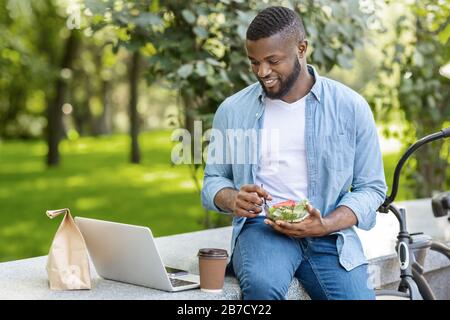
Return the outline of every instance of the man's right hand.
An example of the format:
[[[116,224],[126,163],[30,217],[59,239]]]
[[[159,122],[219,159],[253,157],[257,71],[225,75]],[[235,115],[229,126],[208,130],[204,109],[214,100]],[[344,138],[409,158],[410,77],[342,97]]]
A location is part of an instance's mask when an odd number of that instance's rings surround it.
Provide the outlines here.
[[[248,184],[242,186],[239,191],[236,195],[234,201],[233,214],[243,217],[252,218],[256,217],[261,213],[263,204],[262,197],[270,201],[272,198],[265,189],[256,185],[252,184]]]

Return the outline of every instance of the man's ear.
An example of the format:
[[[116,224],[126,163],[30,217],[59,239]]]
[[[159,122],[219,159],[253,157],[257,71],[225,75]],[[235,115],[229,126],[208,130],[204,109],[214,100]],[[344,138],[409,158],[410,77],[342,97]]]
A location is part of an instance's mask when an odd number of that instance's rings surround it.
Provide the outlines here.
[[[306,54],[308,45],[308,41],[305,39],[298,43],[298,49],[297,47],[299,58],[302,59],[306,56]]]

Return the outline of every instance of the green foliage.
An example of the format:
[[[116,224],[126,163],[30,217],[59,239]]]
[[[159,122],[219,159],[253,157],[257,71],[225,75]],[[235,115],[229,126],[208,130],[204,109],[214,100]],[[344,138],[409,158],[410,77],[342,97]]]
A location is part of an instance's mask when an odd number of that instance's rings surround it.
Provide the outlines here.
[[[151,44],[155,33],[162,28],[163,22],[160,10],[159,1],[138,0],[140,1],[114,0],[103,1],[95,0],[84,0],[84,6],[93,14],[88,20],[89,27],[94,31],[98,31],[111,26],[113,31],[110,35],[114,36],[108,41],[114,44],[114,53],[122,46],[131,51],[140,50]]]
[[[328,71],[335,65],[349,67],[355,48],[361,46],[367,20],[374,16],[374,10],[362,12],[357,0],[345,2],[332,0],[296,1],[251,1],[231,0],[214,2],[169,0],[165,1],[147,0],[84,0],[79,2],[81,6],[83,35],[81,49],[83,53],[75,63],[75,68],[69,76],[71,96],[67,99],[76,104],[74,116],[83,120],[89,112],[86,107],[91,94],[98,97],[102,81],[120,76],[112,70],[114,62],[103,60],[112,46],[112,52],[117,53],[121,46],[131,51],[140,50],[147,62],[145,75],[151,83],[157,78],[163,78],[180,92],[181,100],[185,108],[185,117],[204,119],[205,130],[210,126],[211,115],[226,97],[255,81],[248,64],[244,44],[245,33],[248,25],[258,11],[267,6],[281,4],[294,8],[301,14],[305,22],[311,50],[311,60],[317,66]],[[65,25],[67,18],[64,3],[55,1],[36,2],[26,1],[17,2],[2,0],[3,4],[0,11],[1,35],[0,52],[0,120],[2,135],[18,136],[22,127],[26,136],[29,126],[28,117],[40,117],[41,129],[45,125],[44,114],[45,107],[53,96],[55,79],[62,73],[58,68],[63,44],[69,33]],[[89,82],[92,86],[86,89],[79,88]],[[103,62],[107,70],[102,69]],[[96,61],[100,55],[100,63]]]
[[[380,118],[388,118],[389,113],[400,110],[406,119],[406,125],[400,137],[407,147],[416,140],[427,135],[438,131],[449,124],[450,114],[450,80],[439,73],[439,68],[450,61],[450,45],[447,28],[449,23],[450,5],[449,1],[437,1],[421,0],[407,6],[407,11],[397,19],[395,26],[395,37],[385,47],[383,51],[384,57],[382,66],[378,74],[378,91],[372,98],[372,103],[377,106],[377,110]],[[432,192],[447,189],[445,174],[450,156],[450,143],[437,142],[423,148],[411,162],[408,170],[415,183],[415,197],[431,196]]]
[[[60,14],[59,8],[52,1],[10,1],[0,0],[0,121],[0,137],[21,137],[25,138],[39,136],[45,125],[44,111],[48,102],[52,97],[54,93],[53,83],[55,78],[59,76],[59,71],[56,67],[60,59],[60,51],[62,40],[68,36],[67,30],[63,29],[65,20]]]
[[[169,0],[150,6],[155,1],[105,1],[100,5],[94,0],[86,1],[86,5],[95,14],[92,26],[95,30],[112,25],[118,32],[125,31],[125,35],[118,40],[116,44],[136,49],[151,43],[155,50],[148,59],[147,77],[151,83],[156,77],[164,77],[179,91],[187,113],[205,120],[212,118],[208,115],[213,113],[221,102],[229,95],[256,81],[250,70],[246,55],[244,43],[246,30],[249,24],[258,11],[269,5],[283,4],[297,10],[304,20],[311,49],[311,61],[322,70],[329,70],[334,66],[350,67],[354,49],[363,46],[363,38],[368,18],[374,18],[374,9],[362,11],[359,2],[355,0],[344,2],[331,0],[297,1],[243,1],[232,0],[211,2]],[[121,3],[120,10],[117,10],[117,3]],[[210,123],[204,123],[208,128]]]

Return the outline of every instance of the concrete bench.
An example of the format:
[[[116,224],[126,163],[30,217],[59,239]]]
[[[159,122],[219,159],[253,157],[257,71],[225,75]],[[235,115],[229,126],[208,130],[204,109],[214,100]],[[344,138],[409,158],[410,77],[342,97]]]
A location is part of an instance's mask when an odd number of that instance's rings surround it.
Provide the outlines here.
[[[45,267],[47,256],[0,263],[0,299],[148,299],[163,300],[167,299],[178,300],[234,300],[241,299],[241,293],[239,285],[236,279],[230,276],[226,277],[223,293],[218,294],[205,293],[197,289],[172,293],[157,290],[103,279],[97,275],[95,268],[91,265],[92,289],[77,291],[53,291],[49,290]],[[395,288],[399,278],[399,267],[394,247],[398,230],[398,223],[393,215],[378,214],[376,227],[369,231],[358,231],[364,246],[365,252],[369,260],[369,269],[374,286],[378,288]],[[156,241],[161,255],[165,264],[179,268],[186,269],[193,273],[198,274],[198,261],[196,255],[199,248],[208,247],[215,247],[230,250],[231,227],[220,228],[157,238]],[[431,212],[430,199],[422,199],[398,204],[408,209],[408,225],[410,233],[422,231],[440,240],[450,243],[450,225],[446,217],[435,219]],[[427,277],[439,299],[450,299],[450,263],[446,257],[430,252],[425,267]],[[287,299],[309,299],[309,297],[295,278],[288,291]]]

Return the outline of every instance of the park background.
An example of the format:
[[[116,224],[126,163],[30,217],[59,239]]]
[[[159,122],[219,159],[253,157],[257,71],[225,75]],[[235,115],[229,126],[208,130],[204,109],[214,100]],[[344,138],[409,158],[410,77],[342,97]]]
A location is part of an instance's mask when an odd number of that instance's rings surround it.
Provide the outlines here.
[[[185,128],[192,132],[194,121],[202,121],[204,131],[210,127],[213,113],[224,98],[255,81],[246,57],[244,42],[246,28],[258,11],[270,5],[284,5],[295,9],[303,17],[309,42],[308,62],[314,65],[321,74],[346,84],[364,96],[374,112],[380,138],[387,182],[390,187],[396,162],[409,145],[417,139],[450,125],[450,0],[403,0],[399,1],[363,0],[256,1],[238,0],[203,1],[97,0],[0,0],[0,262],[47,254],[60,220],[51,221],[45,214],[47,209],[68,208],[75,215],[149,226],[156,237],[229,225],[230,217],[203,210],[200,200],[203,165],[175,165],[170,158],[175,142],[171,137],[176,128]],[[402,177],[398,201],[427,197],[450,188],[450,143],[440,141],[427,146],[409,161]]]

